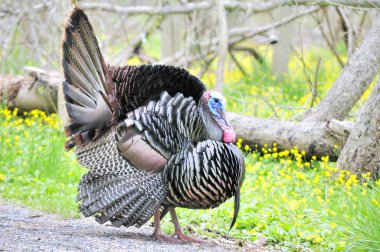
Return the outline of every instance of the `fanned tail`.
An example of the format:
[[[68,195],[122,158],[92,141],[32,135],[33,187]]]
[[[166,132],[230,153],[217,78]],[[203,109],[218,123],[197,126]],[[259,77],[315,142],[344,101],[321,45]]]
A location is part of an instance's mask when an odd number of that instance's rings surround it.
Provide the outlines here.
[[[85,146],[81,146],[75,150],[80,164],[89,169],[89,172],[83,176],[79,185],[77,199],[80,203],[79,209],[86,217],[94,215],[97,221],[102,224],[109,221],[115,226],[130,226],[134,225],[138,227],[147,222],[152,216],[154,212],[161,204],[167,192],[166,188],[159,173],[151,174],[137,169],[129,164],[127,160],[121,156],[117,148],[115,137],[118,125],[104,135]]]
[[[96,220],[101,224],[111,220],[113,225],[119,227],[123,225],[128,227],[133,225],[140,226],[147,222],[152,216],[154,211],[160,204],[166,192],[162,184],[160,177],[156,174],[143,177],[133,176],[131,178],[130,174],[120,175],[110,175],[92,180],[87,174],[83,177],[79,187],[79,192],[77,200],[82,200],[79,210],[87,217],[92,215],[96,215]]]
[[[81,9],[76,6],[70,15],[65,27],[62,57],[62,63],[65,80],[63,83],[63,88],[66,100],[66,107],[70,120],[69,124],[65,127],[65,133],[70,138],[66,141],[65,148],[70,149],[77,145],[85,144],[101,136],[109,128],[112,117],[112,111],[108,96],[112,94],[112,82],[102,55],[99,48],[97,40],[87,17]]]

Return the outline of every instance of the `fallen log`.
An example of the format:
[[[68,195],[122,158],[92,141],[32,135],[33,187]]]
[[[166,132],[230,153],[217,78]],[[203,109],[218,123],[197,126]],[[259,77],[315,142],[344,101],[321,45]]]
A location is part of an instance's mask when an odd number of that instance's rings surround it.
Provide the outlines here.
[[[299,122],[283,121],[252,117],[239,115],[234,113],[228,113],[227,117],[232,124],[239,138],[242,138],[244,146],[246,144],[259,150],[265,145],[271,146],[276,142],[278,151],[292,149],[297,145],[298,151],[306,151],[306,159],[310,159],[314,155],[319,158],[328,155],[331,160],[336,160],[339,155],[339,150],[341,150],[346,142],[351,130],[353,127],[353,123],[334,120],[326,122]]]
[[[309,159],[314,155],[319,158],[328,155],[332,161],[338,158],[339,151],[344,145],[350,132],[353,127],[353,123],[331,120],[327,122],[297,122],[283,121],[252,117],[239,115],[234,113],[228,113],[228,118],[236,131],[238,138],[243,138],[243,147],[246,143],[254,149],[260,150],[266,144],[269,146],[276,142],[278,151],[291,149],[297,146],[300,151],[304,150],[306,153],[306,158]],[[58,111],[64,107],[62,92],[59,87],[61,82],[58,72],[47,72],[37,68],[30,67],[26,67],[26,76],[0,76],[0,101],[2,101],[11,109],[18,107],[21,112],[39,109],[49,113]],[[65,114],[60,112],[61,117],[65,121]]]
[[[33,67],[25,67],[26,76],[14,76],[8,75],[0,76],[0,102],[5,104],[10,109],[18,108],[20,113],[37,109],[45,111],[49,113],[56,112],[57,110],[57,96],[60,79],[58,72],[49,72]]]

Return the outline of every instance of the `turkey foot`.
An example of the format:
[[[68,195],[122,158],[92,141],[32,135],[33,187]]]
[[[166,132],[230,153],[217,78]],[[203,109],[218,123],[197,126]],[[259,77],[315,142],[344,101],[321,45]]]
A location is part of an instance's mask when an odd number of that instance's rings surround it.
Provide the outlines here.
[[[182,232],[182,230],[180,231],[175,231],[173,235],[170,237],[176,237],[179,239],[177,240],[184,241],[193,243],[197,243],[200,244],[204,242],[204,241],[197,239],[191,237],[186,235]]]
[[[164,235],[164,234],[160,232],[158,233],[153,233],[152,237],[158,241],[163,241],[173,243],[184,243],[183,241],[170,236]]]
[[[173,237],[169,236],[166,235],[161,232],[160,225],[160,214],[161,216],[159,209],[156,209],[154,213],[154,231],[152,235],[153,238],[159,241],[162,241],[174,243],[182,243],[185,241],[182,241]]]
[[[181,228],[176,214],[174,208],[170,207],[169,209],[172,219],[175,229],[175,231],[172,237],[177,237],[178,239],[179,240],[194,243],[202,244],[204,241],[193,238],[185,235],[182,230]]]
[[[155,210],[154,215],[154,231],[152,237],[159,241],[164,241],[174,243],[181,243],[188,242],[201,244],[203,241],[185,235],[182,230],[181,228],[176,214],[174,208],[170,207],[169,209],[175,229],[174,235],[170,236],[165,235],[161,232],[160,225],[160,218],[161,214],[159,210],[160,209]]]

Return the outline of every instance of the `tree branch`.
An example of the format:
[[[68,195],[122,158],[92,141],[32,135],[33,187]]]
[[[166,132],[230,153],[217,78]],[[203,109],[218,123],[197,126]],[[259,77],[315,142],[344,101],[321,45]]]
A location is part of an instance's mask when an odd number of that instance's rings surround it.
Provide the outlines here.
[[[272,0],[274,1],[260,2],[251,3],[249,2],[228,1],[224,1],[224,5],[226,9],[237,9],[245,11],[251,13],[257,13],[269,11],[282,6],[291,6],[304,5],[308,6],[313,5],[323,6],[327,6],[331,5],[336,6],[347,7],[357,9],[369,9],[380,8],[380,1],[376,0]]]
[[[267,25],[255,29],[249,28],[233,28],[229,30],[229,46],[234,46],[234,44],[255,36],[260,35],[287,24],[297,19],[314,12],[318,11],[321,7],[314,7],[303,11],[289,16],[283,19]],[[190,45],[191,47],[200,46],[203,48],[209,48],[208,51],[198,55],[193,55],[187,59],[187,63],[198,60],[206,55],[215,53],[218,49],[218,39],[212,39],[212,40]],[[182,66],[183,62],[183,56],[188,48],[186,48],[183,50],[178,52],[172,57],[166,58],[161,60],[156,64],[167,64],[174,63],[178,66]]]
[[[349,59],[346,66],[332,86],[330,90],[320,103],[315,107],[307,111],[304,115],[304,121],[327,121],[334,118],[340,120],[345,119],[349,112],[367,89],[374,78],[378,73],[380,69],[380,15],[376,15],[374,19],[371,29],[361,45],[357,48]]]
[[[272,0],[274,1],[263,2],[257,2],[253,3],[233,1],[223,1],[223,4],[226,10],[236,10],[236,9],[251,13],[260,13],[270,11],[276,8],[287,5],[293,6],[304,5],[308,6],[312,5],[325,6],[329,6],[329,5],[346,7],[358,9],[373,9],[380,8],[380,1],[376,0]],[[80,2],[81,7],[88,10],[100,10],[110,12],[115,12],[126,15],[166,15],[190,13],[194,11],[209,10],[213,5],[213,1],[204,1],[203,2],[193,3],[187,3],[182,5],[176,6],[157,7],[153,6],[134,6],[128,7],[107,3]]]
[[[194,11],[205,10],[209,9],[214,5],[210,2],[205,2],[193,3],[187,3],[183,5],[177,6],[168,6],[164,7],[150,6],[134,6],[126,7],[118,5],[108,3],[100,2],[97,3],[93,2],[80,2],[80,7],[89,10],[100,10],[110,12],[116,12],[120,14],[129,15],[143,15],[141,14],[150,15],[164,15],[181,14],[185,14],[190,13]]]
[[[235,47],[231,47],[231,51],[243,51],[247,52],[251,55],[261,64],[265,63],[264,62],[264,60],[262,56],[253,48],[246,46],[233,46]]]
[[[273,29],[280,27],[297,19],[304,16],[315,12],[319,10],[321,8],[319,7],[313,7],[289,16],[280,20],[276,21],[271,24],[265,25],[257,29],[247,28],[236,28],[230,29],[229,34],[230,38],[231,36],[230,44],[234,44],[257,35],[265,33],[270,31]]]
[[[346,44],[347,49],[347,53],[348,59],[351,55],[353,50],[353,40],[355,32],[350,22],[344,9],[343,9],[339,7],[337,8],[336,8],[339,15],[342,20],[342,27],[344,31],[344,40]]]
[[[380,137],[380,81],[377,82],[366,102],[360,110],[356,123],[348,139],[336,164],[338,168],[348,170],[356,174],[360,177],[362,173],[371,172],[372,177],[375,178],[380,175],[380,144],[379,146]]]

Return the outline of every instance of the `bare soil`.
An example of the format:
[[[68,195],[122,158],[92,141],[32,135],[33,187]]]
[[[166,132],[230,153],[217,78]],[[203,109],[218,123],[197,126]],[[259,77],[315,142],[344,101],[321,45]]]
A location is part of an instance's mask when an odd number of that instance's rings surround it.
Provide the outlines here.
[[[116,228],[109,225],[99,225],[93,218],[73,219],[65,219],[60,216],[37,211],[13,203],[0,200],[0,251],[110,251],[141,251],[148,252],[167,251],[171,252],[190,251],[261,251],[264,249],[250,246],[240,247],[232,242],[221,238],[215,239],[200,237],[205,241],[202,245],[196,244],[175,244],[157,241],[150,237],[154,229],[148,225],[145,225],[139,229],[135,228]]]

